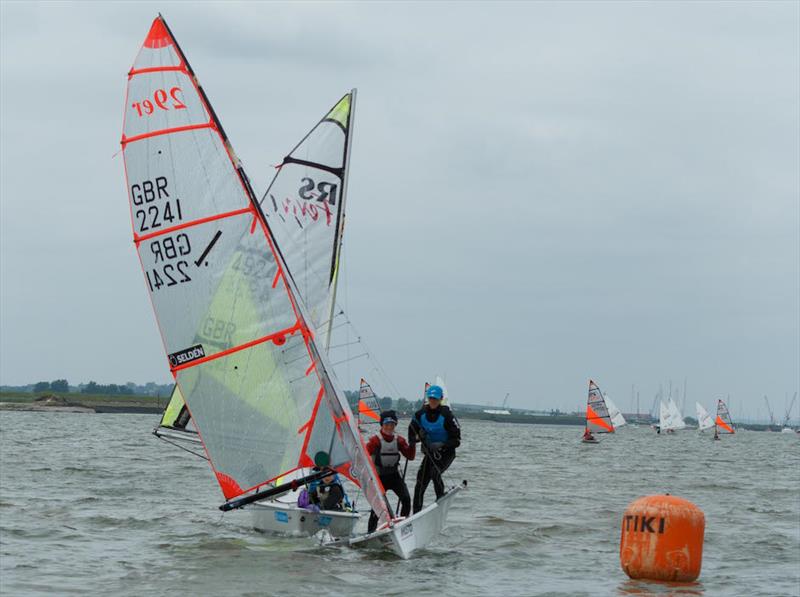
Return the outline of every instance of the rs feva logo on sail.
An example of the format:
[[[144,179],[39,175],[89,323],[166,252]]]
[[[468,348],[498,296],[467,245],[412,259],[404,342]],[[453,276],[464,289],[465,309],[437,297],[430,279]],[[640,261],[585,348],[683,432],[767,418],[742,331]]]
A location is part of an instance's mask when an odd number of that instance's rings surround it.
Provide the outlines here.
[[[304,184],[298,189],[298,193],[301,198],[306,200],[310,200],[314,199],[320,202],[326,202],[332,205],[336,205],[338,185],[334,183],[323,181],[317,183],[309,177],[305,177],[300,180]]]

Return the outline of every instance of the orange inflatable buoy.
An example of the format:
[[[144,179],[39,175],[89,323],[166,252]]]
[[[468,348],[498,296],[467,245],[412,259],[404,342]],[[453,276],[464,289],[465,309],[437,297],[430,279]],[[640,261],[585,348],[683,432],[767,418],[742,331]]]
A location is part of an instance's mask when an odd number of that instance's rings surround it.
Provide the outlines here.
[[[705,523],[705,516],[701,509],[689,501],[679,497],[667,495],[655,495],[640,498],[630,503],[622,518],[620,549],[620,563],[626,574],[633,579],[692,582],[698,578],[701,570]]]

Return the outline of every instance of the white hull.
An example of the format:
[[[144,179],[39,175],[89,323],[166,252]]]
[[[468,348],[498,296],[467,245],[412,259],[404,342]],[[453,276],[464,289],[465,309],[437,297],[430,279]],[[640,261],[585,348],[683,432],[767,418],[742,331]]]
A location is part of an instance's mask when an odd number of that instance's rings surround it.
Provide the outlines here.
[[[357,512],[325,511],[316,512],[295,506],[275,501],[261,503],[257,502],[243,508],[251,513],[253,526],[256,530],[267,533],[289,536],[312,536],[323,529],[327,531],[334,537],[348,537],[352,535],[354,527],[360,516]]]
[[[358,548],[379,549],[388,549],[403,559],[407,559],[416,551],[425,547],[438,536],[443,529],[450,506],[455,495],[467,486],[463,484],[452,489],[434,503],[408,518],[395,523],[392,527],[382,529],[372,533],[346,540],[328,543],[328,545],[345,545]]]

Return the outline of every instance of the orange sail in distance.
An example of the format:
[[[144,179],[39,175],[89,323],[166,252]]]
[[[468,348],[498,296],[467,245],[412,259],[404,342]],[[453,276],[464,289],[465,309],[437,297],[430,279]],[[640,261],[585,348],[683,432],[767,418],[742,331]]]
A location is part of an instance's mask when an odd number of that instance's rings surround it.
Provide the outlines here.
[[[587,403],[586,420],[586,429],[591,432],[598,433],[614,433],[615,429],[608,411],[607,405],[599,388],[592,380],[589,380],[589,390]]]
[[[735,433],[734,425],[730,416],[729,410],[723,401],[719,398],[717,408],[717,414],[715,422],[715,425],[717,429],[717,433],[728,433],[732,434]]]
[[[358,409],[359,425],[374,422],[380,422],[379,407],[376,396],[370,385],[362,378],[360,383]]]

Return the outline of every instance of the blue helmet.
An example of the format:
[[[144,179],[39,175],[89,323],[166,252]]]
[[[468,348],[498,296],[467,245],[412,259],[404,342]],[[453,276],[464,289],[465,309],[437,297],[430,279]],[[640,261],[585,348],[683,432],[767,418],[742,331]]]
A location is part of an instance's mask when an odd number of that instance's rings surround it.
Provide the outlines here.
[[[436,385],[431,385],[426,392],[426,398],[431,398],[441,400],[443,397],[443,390],[440,386]]]

